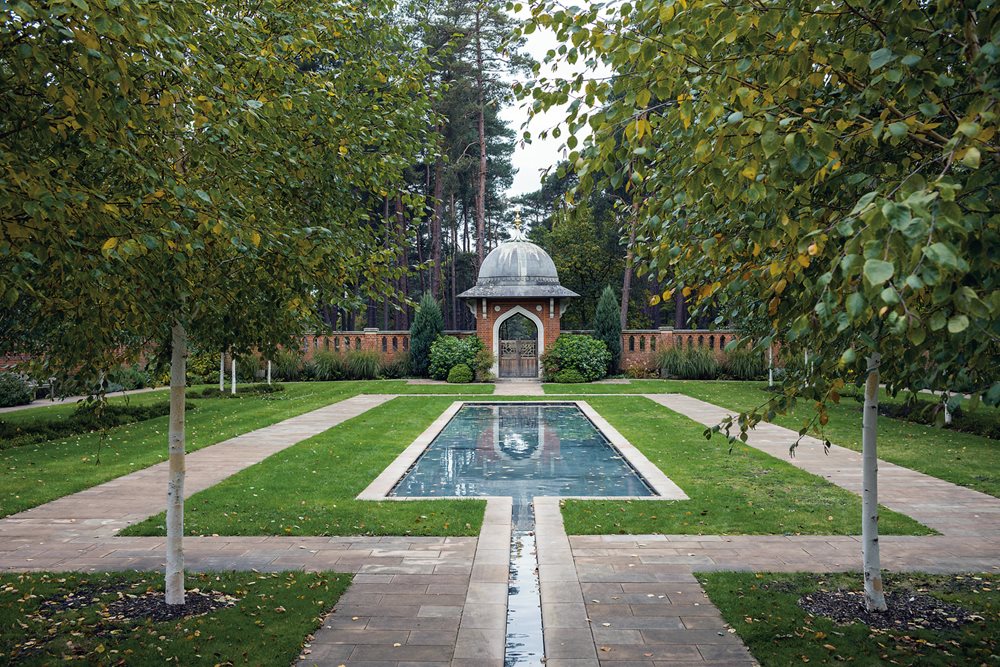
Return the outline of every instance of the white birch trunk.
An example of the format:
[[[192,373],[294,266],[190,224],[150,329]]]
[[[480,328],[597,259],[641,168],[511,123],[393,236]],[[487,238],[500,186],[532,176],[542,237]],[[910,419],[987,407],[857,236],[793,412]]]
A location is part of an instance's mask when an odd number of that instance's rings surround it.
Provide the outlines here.
[[[272,384],[272,364],[270,360],[268,360],[267,363],[267,384],[270,385]]]
[[[236,360],[234,355],[231,360],[231,394],[234,395],[238,392],[236,390],[237,386],[237,373]]]
[[[944,416],[944,424],[949,427],[952,423],[952,414],[949,408],[949,402],[950,396],[947,392],[943,394]]]
[[[182,542],[183,534],[183,515],[185,464],[185,396],[187,348],[186,333],[182,325],[178,323],[172,327],[169,428],[168,432],[169,454],[169,470],[166,515],[167,536],[166,541],[166,571],[165,575],[166,603],[172,605],[184,605],[184,562]]]
[[[774,384],[773,363],[773,346],[769,346],[768,373],[768,386],[772,388]]]
[[[871,611],[885,611],[887,608],[884,596],[880,568],[880,558],[878,528],[877,459],[877,432],[880,353],[873,353],[868,359],[868,365],[864,399],[862,456],[863,460],[862,481],[862,545],[865,598],[866,608]]]
[[[219,389],[220,393],[224,392],[225,387],[224,383],[225,371],[225,352],[221,352],[220,355],[219,383]]]

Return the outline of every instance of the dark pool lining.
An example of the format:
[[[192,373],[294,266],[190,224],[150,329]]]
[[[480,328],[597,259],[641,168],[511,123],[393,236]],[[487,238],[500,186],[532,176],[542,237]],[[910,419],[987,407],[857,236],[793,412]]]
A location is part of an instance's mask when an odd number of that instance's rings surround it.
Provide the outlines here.
[[[651,496],[615,496],[622,499],[635,498],[657,498],[662,497],[624,454],[614,444],[580,406],[578,401],[543,401],[464,401],[456,411],[435,435],[414,461],[399,477],[385,496],[387,498],[393,497],[397,489],[408,476],[430,449],[439,436],[443,433],[462,410],[468,406],[492,406],[515,405],[546,406],[570,406],[575,408],[591,425],[604,442],[633,473],[645,488],[650,492]],[[398,498],[438,499],[469,499],[482,498],[486,496],[439,496],[435,498],[418,496],[394,496]],[[556,497],[572,499],[603,498],[603,496],[556,496]]]

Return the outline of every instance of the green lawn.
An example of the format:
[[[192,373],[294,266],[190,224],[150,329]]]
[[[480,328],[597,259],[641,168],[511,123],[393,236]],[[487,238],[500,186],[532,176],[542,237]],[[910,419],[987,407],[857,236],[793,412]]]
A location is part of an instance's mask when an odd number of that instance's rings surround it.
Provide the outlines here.
[[[108,429],[105,437],[98,433],[83,434],[62,440],[52,441],[0,451],[0,516],[7,516],[152,465],[166,459],[168,416]],[[364,383],[297,383],[288,385],[285,391],[267,396],[255,396],[238,399],[200,399],[193,401],[197,407],[187,417],[187,450],[192,451],[321,407],[359,393]],[[63,417],[72,406],[59,405],[11,413],[24,421]],[[132,396],[133,401],[165,400],[163,394],[156,392]]]
[[[132,572],[95,574],[58,573],[0,574],[0,664],[47,665],[73,661],[93,665],[149,665],[158,664],[199,665],[289,665],[295,662],[307,636],[315,630],[349,584],[351,574],[290,572],[270,574],[248,572],[187,575],[187,588],[231,595],[236,605],[175,621],[128,620],[116,617],[109,605],[122,596],[141,595],[149,590],[162,591],[163,576],[159,573]],[[76,603],[67,604],[69,594],[75,594]]]
[[[885,664],[935,666],[996,664],[1000,646],[1000,596],[996,574],[970,575],[940,575],[906,574],[886,575],[886,590],[928,593],[940,599],[957,605],[981,618],[953,630],[874,630],[861,623],[835,624],[831,619],[810,615],[797,604],[801,596],[819,590],[860,590],[862,578],[858,573],[836,574],[786,574],[739,572],[719,572],[698,575],[708,595],[760,663],[766,665],[821,664],[881,665]]]
[[[455,400],[449,397],[400,397],[276,454],[255,465],[188,499],[185,505],[185,531],[192,535],[478,535],[486,502],[482,500],[360,501],[353,499]],[[125,530],[125,535],[163,535],[165,531],[162,513]]]
[[[861,497],[776,458],[739,443],[730,454],[724,439],[706,440],[702,434],[704,427],[647,399],[635,396],[595,397],[588,398],[590,404],[690,496],[689,501],[566,501],[563,513],[568,534],[860,534]],[[930,530],[901,514],[882,508],[879,527],[883,534],[930,534]]]
[[[879,421],[879,458],[1000,498],[1000,459],[997,455],[1000,443],[981,436],[883,417]],[[634,380],[628,385],[543,385],[546,393],[610,393],[623,394],[646,393],[682,393],[735,411],[748,410],[759,406],[768,399],[764,383],[712,381]],[[825,429],[825,434],[833,443],[857,451],[861,451],[861,408],[854,399],[845,397],[840,404],[830,407],[830,420]],[[796,430],[800,430],[813,414],[810,404],[802,403],[791,414],[778,416],[774,423]],[[996,410],[979,408],[992,413]]]
[[[35,407],[0,413],[0,421],[15,424],[33,423],[39,420],[54,419],[71,415],[79,405],[76,401],[71,403],[55,403],[41,407]],[[113,396],[108,399],[109,403],[116,404],[147,405],[154,403],[168,401],[169,393],[166,389],[147,392],[122,396]]]

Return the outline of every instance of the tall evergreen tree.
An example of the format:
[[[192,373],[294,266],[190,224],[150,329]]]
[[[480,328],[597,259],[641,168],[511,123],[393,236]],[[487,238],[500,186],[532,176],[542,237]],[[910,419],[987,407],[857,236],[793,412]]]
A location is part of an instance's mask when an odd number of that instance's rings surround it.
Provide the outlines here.
[[[622,330],[618,302],[614,290],[609,286],[605,286],[597,305],[593,325],[593,337],[604,342],[611,354],[608,369],[609,374],[614,373],[619,369],[622,349],[621,344],[621,334]]]
[[[422,377],[428,375],[430,350],[432,343],[444,330],[444,322],[442,312],[438,303],[431,294],[425,294],[420,301],[410,332],[410,369],[413,374]]]

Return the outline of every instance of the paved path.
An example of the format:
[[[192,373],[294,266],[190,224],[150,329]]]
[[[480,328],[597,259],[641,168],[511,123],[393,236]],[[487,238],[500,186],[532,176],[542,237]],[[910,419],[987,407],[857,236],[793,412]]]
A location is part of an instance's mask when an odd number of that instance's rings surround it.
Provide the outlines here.
[[[25,541],[63,542],[79,537],[92,538],[109,538],[127,526],[165,510],[168,462],[158,464],[0,520],[0,543],[8,546]],[[210,487],[230,476],[278,452],[360,414],[393,398],[389,395],[359,395],[201,449],[186,456],[185,497]]]
[[[909,469],[879,459],[878,464],[878,492],[880,504],[906,515],[945,535],[954,536],[986,536],[1000,539],[1000,499]],[[807,436],[802,439],[793,457],[789,457],[789,448],[799,437],[795,431],[763,421],[749,432],[748,445],[826,479],[832,483],[856,494],[861,494],[862,459],[859,452],[835,445],[825,454],[821,440]],[[719,424],[731,411],[691,397],[675,394],[653,394],[645,397],[707,426]]]
[[[705,595],[691,572],[706,570],[845,571],[859,568],[860,540],[851,536],[566,536],[557,498],[535,499],[539,571],[547,667],[698,665],[753,665],[753,659]],[[301,665],[436,665],[500,667],[503,661],[510,535],[510,499],[490,499],[479,538],[365,537],[196,537],[184,539],[188,569],[328,570],[355,573],[355,581],[303,650]],[[163,569],[163,537],[113,537],[123,527],[164,510],[165,464],[160,464],[0,521],[0,571]],[[941,572],[1000,571],[1000,500],[995,498],[880,461],[882,503],[939,530],[940,536],[881,538],[883,565],[889,569]],[[358,396],[195,452],[188,457],[188,496],[272,454],[385,402],[392,396]],[[789,462],[857,493],[859,454],[836,446],[825,456],[818,441],[807,440]],[[705,424],[716,423],[727,411],[695,399],[671,395],[649,395],[655,401]],[[764,423],[750,434],[749,444],[784,460],[795,432]]]
[[[544,395],[541,383],[535,380],[498,380],[494,386],[494,395],[505,396],[540,396]]]
[[[0,414],[29,409],[46,407],[69,403],[75,403],[85,399],[87,396],[72,396],[54,400],[46,399],[39,399],[25,405],[11,406],[0,408]],[[106,396],[110,398],[156,391],[165,391],[169,387],[158,387],[154,388],[145,388],[125,391],[113,392],[109,392]]]

